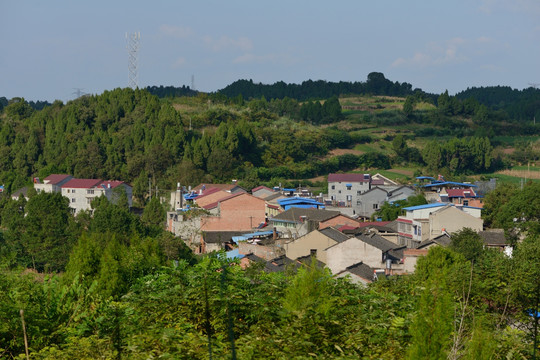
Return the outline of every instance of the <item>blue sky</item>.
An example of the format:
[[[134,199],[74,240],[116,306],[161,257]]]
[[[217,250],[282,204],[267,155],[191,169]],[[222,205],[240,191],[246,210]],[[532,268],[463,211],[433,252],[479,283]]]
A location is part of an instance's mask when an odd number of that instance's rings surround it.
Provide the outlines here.
[[[428,92],[441,93],[447,89],[452,94],[473,86],[507,85],[520,90],[540,82],[540,0],[457,0],[451,1],[403,0],[281,1],[230,0],[202,1],[122,1],[0,0],[0,95],[9,98],[20,96],[29,100],[66,101],[74,98],[75,87],[92,94],[128,85],[128,60],[126,32],[140,32],[139,69],[139,87],[158,85],[189,86],[193,75],[197,91],[216,91],[239,79],[251,79],[255,82],[272,83],[279,81],[298,84],[308,79],[334,81],[365,81],[369,72],[379,71],[392,81],[407,82]]]

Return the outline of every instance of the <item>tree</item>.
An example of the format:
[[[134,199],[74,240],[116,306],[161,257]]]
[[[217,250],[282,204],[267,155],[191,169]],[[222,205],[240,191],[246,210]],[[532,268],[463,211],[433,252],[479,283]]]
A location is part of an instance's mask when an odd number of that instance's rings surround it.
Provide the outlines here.
[[[145,207],[141,216],[141,220],[145,225],[150,226],[161,228],[163,227],[166,220],[166,211],[164,207],[160,202],[159,197],[155,196],[156,197],[152,197]]]
[[[457,252],[462,254],[467,260],[474,261],[479,258],[482,254],[484,249],[484,244],[479,234],[473,230],[469,228],[462,229],[462,230],[452,234],[450,248]]]
[[[25,230],[22,237],[23,247],[28,258],[28,265],[39,271],[62,271],[67,263],[68,255],[73,245],[74,240],[67,230],[69,223],[72,219],[69,208],[69,200],[58,193],[51,193],[41,192],[30,199],[26,207],[26,216],[24,222]]]
[[[398,135],[393,139],[392,143],[392,147],[397,156],[402,159],[407,159],[408,155],[408,151],[409,149],[407,145],[406,141],[403,135]]]
[[[414,97],[412,96],[407,96],[403,105],[403,106],[402,110],[406,117],[410,117],[412,114],[414,110],[414,103],[415,105]]]
[[[525,322],[529,323],[528,332],[533,342],[533,359],[538,350],[538,335],[540,316],[540,234],[531,234],[518,245],[513,257],[514,261],[513,288],[517,296],[518,303],[521,311],[520,318]]]

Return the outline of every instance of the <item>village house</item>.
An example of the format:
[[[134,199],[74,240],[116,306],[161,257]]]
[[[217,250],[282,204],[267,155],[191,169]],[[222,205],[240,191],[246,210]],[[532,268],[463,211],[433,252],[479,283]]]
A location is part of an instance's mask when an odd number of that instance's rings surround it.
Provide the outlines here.
[[[42,182],[38,177],[34,178],[34,189],[36,189],[37,193],[44,192],[52,193],[55,192],[61,192],[61,186],[72,179],[74,178],[70,175],[60,174],[52,174],[44,178]]]
[[[371,179],[370,174],[364,174],[349,173],[345,174],[328,174],[328,195],[329,199],[334,205],[346,207],[352,207],[353,203],[356,203],[357,196],[371,189]]]
[[[272,195],[276,192],[274,190],[262,185],[261,186],[251,189],[251,194],[256,197],[264,199],[266,197],[270,195]]]
[[[124,182],[120,181],[104,181],[100,179],[81,179],[73,178],[60,186],[61,190],[61,194],[69,199],[69,205],[73,212],[76,214],[84,210],[91,210],[91,203],[96,197],[105,196],[111,203],[117,203],[123,191],[127,197],[128,203],[131,208],[132,204],[132,187]]]
[[[384,270],[388,274],[392,274],[403,273],[404,263],[404,258],[403,251],[406,247],[397,245],[375,234],[365,235],[361,234],[354,237],[349,238],[326,249],[326,264],[333,274],[337,274],[344,270],[348,267],[361,262],[374,269]]]
[[[331,227],[320,230],[315,230],[305,235],[284,244],[285,253],[290,259],[294,259],[305,256],[310,255],[314,256],[323,263],[326,263],[326,254],[324,250],[331,246],[348,239],[348,236]]]
[[[483,220],[479,217],[471,215],[465,211],[461,210],[450,204],[438,203],[429,204],[410,207],[402,209],[407,213],[403,216],[399,216],[397,220],[399,233],[398,240],[399,244],[404,245],[410,248],[416,248],[422,241],[434,238],[445,233],[449,234],[461,230],[466,227],[470,228],[478,232],[483,230]]]
[[[348,277],[352,283],[366,285],[373,282],[376,278],[376,270],[362,262],[357,262],[359,263],[354,264],[335,274],[335,277],[338,278]]]
[[[337,228],[344,225],[349,225],[354,226],[358,225],[358,221],[342,214],[338,211],[332,211],[320,209],[306,208],[297,208],[293,207],[269,219],[270,226],[275,228],[286,238],[297,238],[317,229],[322,229],[331,226]]]

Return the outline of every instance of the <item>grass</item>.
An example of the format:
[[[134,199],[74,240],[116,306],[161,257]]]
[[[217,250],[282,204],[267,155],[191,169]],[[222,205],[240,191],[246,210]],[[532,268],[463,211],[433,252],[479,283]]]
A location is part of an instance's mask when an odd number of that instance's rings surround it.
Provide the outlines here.
[[[390,179],[401,183],[405,183],[410,181],[414,178],[413,176],[415,169],[409,168],[398,168],[394,169],[382,170],[376,169],[378,170],[373,170],[372,173],[379,173],[384,176]],[[410,173],[411,175],[409,176],[401,172],[411,172]],[[396,172],[396,171],[400,171],[400,172]]]

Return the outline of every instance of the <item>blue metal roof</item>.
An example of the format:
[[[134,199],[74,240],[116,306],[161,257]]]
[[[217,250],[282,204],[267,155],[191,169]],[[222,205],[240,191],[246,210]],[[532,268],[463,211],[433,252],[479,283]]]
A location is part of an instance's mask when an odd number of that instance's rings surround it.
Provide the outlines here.
[[[419,176],[415,178],[419,180],[424,180],[426,179],[431,180],[435,180],[435,178],[427,176]]]
[[[432,204],[427,204],[409,207],[403,208],[403,210],[410,211],[425,209],[431,208],[445,206],[450,204],[446,203],[430,203]]]
[[[232,240],[236,242],[239,241],[244,241],[257,237],[273,235],[273,231],[259,231],[261,232],[257,232],[245,234],[238,236],[234,236],[233,235]]]
[[[285,210],[289,210],[291,208],[303,208],[305,209],[316,208],[320,207],[316,204],[287,204],[289,205],[285,205],[284,208]]]
[[[281,190],[286,191],[293,192],[297,190],[293,188],[284,188]]]
[[[240,259],[246,256],[244,255],[239,253],[239,249],[238,248],[230,251],[226,252],[226,257],[229,259]]]
[[[325,205],[321,203],[309,198],[295,197],[292,198],[279,199],[278,201],[277,201],[279,205],[284,206],[284,205],[301,204],[310,204],[320,206],[321,206]]]

